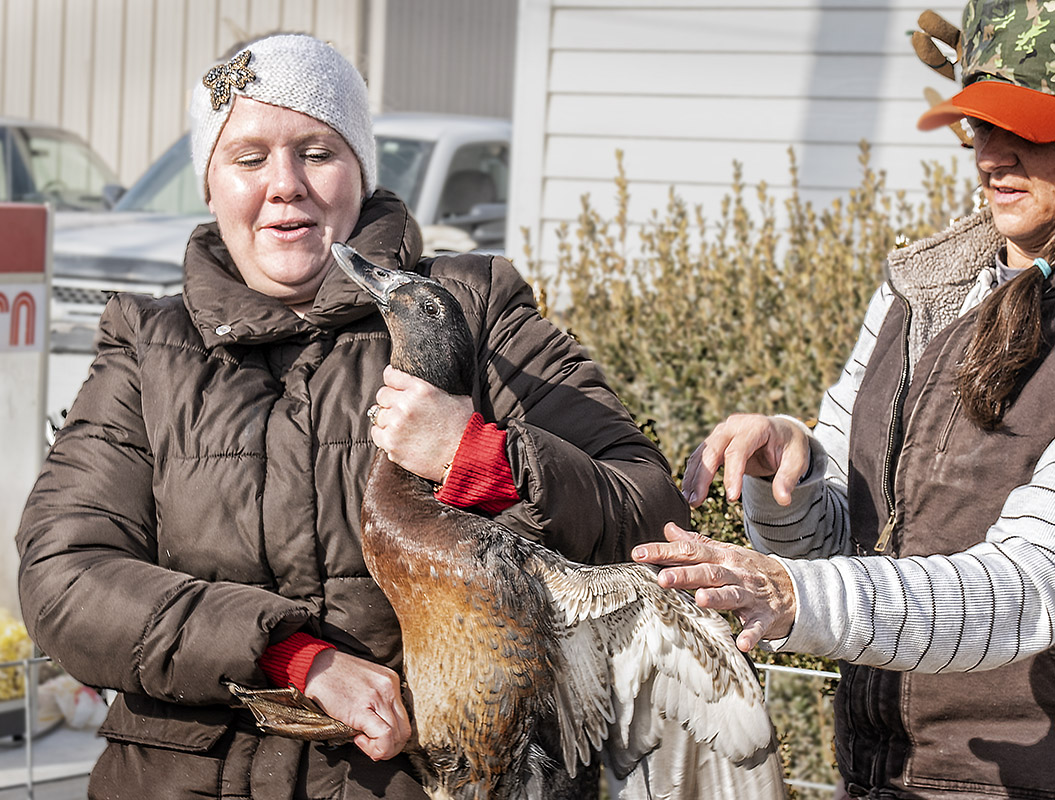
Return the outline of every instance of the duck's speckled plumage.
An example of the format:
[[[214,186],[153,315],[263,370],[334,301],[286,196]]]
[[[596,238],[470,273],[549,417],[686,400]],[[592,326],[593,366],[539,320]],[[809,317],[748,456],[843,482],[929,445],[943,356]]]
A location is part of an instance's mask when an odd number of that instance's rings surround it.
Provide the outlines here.
[[[404,471],[379,453],[372,468],[363,503],[362,545],[368,567],[396,611],[403,634],[404,666],[416,739],[409,748],[431,797],[441,800],[571,800],[582,796],[575,779],[603,759],[616,798],[784,798],[781,769],[761,691],[750,664],[736,648],[727,624],[715,613],[698,609],[686,595],[659,588],[651,568],[630,564],[591,566],[574,563],[489,519],[438,503],[429,483]],[[371,279],[356,278],[356,258],[338,250],[338,263],[378,298],[393,339],[393,365],[457,393],[470,393],[464,376],[453,378],[450,358],[439,376],[429,351],[446,347],[460,315],[452,297],[433,281],[415,276],[395,276],[359,261],[358,270],[373,270]],[[443,305],[443,314],[424,320],[415,311],[426,301]],[[443,330],[428,325],[441,318]]]

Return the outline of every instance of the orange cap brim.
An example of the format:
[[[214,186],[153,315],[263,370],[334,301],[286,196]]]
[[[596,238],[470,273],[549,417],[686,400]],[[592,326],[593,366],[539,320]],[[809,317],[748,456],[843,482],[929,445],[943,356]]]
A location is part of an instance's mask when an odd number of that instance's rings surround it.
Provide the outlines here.
[[[1055,96],[1024,87],[996,80],[982,80],[971,84],[950,99],[936,105],[922,115],[916,126],[921,130],[931,130],[957,121],[965,117],[973,117],[986,121],[1036,143],[1055,142]]]

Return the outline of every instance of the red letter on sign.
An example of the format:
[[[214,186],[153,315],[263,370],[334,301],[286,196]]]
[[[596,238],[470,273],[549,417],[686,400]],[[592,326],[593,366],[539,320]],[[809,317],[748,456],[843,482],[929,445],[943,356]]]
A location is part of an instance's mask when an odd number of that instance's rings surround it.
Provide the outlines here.
[[[18,344],[18,333],[21,311],[25,309],[26,325],[26,335],[24,344],[30,346],[34,344],[35,324],[35,304],[33,296],[27,292],[21,292],[15,297],[11,314],[10,343],[13,347]]]

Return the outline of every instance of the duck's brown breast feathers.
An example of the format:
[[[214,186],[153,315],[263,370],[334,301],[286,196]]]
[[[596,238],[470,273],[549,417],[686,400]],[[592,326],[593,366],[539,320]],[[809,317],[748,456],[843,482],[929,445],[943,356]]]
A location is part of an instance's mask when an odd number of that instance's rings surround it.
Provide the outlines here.
[[[427,485],[386,461],[375,463],[364,501],[362,536],[367,566],[395,609],[402,630],[405,671],[419,743],[424,750],[448,751],[474,775],[499,774],[507,767],[511,749],[527,745],[534,725],[552,696],[551,610],[539,583],[524,566],[525,553],[511,533],[496,530],[490,520],[438,503]]]

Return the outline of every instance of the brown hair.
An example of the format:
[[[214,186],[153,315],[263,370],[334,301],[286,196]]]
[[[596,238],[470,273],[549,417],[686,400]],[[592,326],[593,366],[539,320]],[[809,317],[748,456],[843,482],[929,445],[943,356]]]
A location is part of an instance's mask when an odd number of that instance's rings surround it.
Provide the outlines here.
[[[992,430],[998,428],[1003,417],[1048,346],[1042,327],[1041,299],[1048,281],[1039,268],[1031,267],[995,290],[979,306],[974,334],[967,348],[957,376],[957,386],[962,403],[969,418],[983,430]]]

